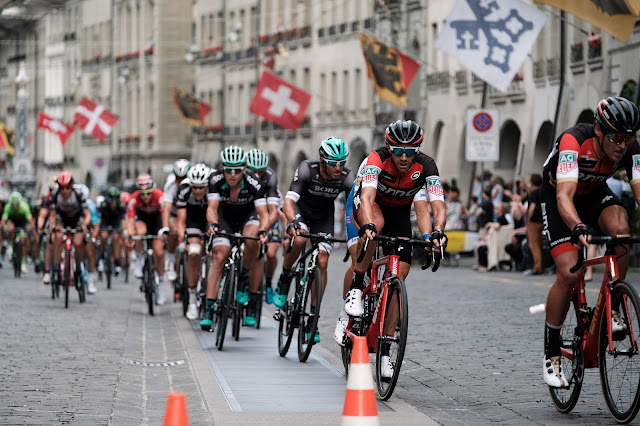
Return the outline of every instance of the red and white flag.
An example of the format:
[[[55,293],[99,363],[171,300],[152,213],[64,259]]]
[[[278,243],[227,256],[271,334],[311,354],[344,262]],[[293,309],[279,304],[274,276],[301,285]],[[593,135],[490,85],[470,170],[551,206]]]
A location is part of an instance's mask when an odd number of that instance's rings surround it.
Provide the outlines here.
[[[64,146],[69,138],[72,134],[74,132],[75,128],[61,120],[50,116],[41,111],[39,114],[39,118],[37,128],[47,130],[58,135],[60,139],[62,146]]]
[[[267,71],[263,71],[254,97],[250,106],[250,112],[260,116],[284,128],[295,131],[304,119],[306,110],[312,95],[302,89],[282,79],[272,72]]]
[[[100,141],[104,142],[118,120],[118,116],[107,110],[102,105],[94,103],[90,98],[83,97],[76,108],[74,116],[74,125],[83,129],[83,132],[94,137]]]

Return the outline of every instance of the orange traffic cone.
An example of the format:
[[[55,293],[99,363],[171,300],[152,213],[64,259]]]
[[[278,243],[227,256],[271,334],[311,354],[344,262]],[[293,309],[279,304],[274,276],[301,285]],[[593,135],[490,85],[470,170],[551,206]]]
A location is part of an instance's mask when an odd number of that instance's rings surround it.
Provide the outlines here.
[[[355,339],[352,352],[343,411],[343,418],[342,425],[378,425],[377,401],[375,396],[372,376],[370,366],[366,338],[358,335]]]
[[[168,394],[168,399],[163,426],[188,426],[189,424],[186,400],[186,397],[184,393],[172,392]]]

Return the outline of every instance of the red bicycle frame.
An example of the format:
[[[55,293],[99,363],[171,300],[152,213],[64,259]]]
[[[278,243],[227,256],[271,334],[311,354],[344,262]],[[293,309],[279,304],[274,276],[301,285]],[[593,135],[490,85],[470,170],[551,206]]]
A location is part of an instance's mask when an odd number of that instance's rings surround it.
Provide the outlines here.
[[[69,287],[73,286],[74,282],[74,266],[73,268],[74,261],[72,252],[73,248],[73,244],[72,237],[73,233],[69,233],[65,232],[64,237],[64,251],[62,259],[61,272],[61,276],[64,277],[65,268],[66,262],[66,257],[69,256],[70,258],[69,264],[70,268],[69,274],[70,278],[68,285]]]
[[[579,309],[583,314],[576,320],[581,322],[584,333],[582,337],[582,343],[585,368],[593,368],[598,367],[598,350],[600,326],[603,313],[603,306],[605,307],[607,318],[608,343],[610,353],[614,351],[611,324],[612,313],[611,310],[611,295],[608,283],[618,280],[618,264],[616,254],[606,254],[603,256],[584,260],[583,265],[590,266],[605,264],[606,268],[597,301],[591,318],[586,314],[587,304],[584,278],[580,276],[578,285],[574,288],[571,298],[577,296],[579,304]],[[561,352],[564,357],[571,360],[573,359],[573,354],[572,349],[562,348]],[[638,351],[633,332],[632,325],[630,322],[630,337],[633,343],[634,353]],[[624,298],[624,309],[627,311],[625,317],[628,317],[628,307],[626,297]]]

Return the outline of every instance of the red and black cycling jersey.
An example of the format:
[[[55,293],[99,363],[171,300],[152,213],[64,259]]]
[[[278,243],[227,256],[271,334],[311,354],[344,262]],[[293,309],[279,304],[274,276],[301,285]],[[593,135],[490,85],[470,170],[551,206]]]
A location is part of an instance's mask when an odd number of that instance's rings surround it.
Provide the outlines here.
[[[422,187],[426,186],[429,202],[439,200],[444,202],[444,193],[440,181],[438,169],[432,157],[420,152],[416,153],[413,163],[408,171],[404,173],[399,173],[393,164],[389,150],[386,146],[377,149],[369,155],[357,192],[359,196],[362,187],[377,187],[377,192],[375,200],[377,205],[392,207],[405,205],[411,203]]]
[[[593,124],[580,123],[567,130],[557,139],[551,152],[544,165],[543,174],[543,180],[555,187],[557,182],[570,181],[579,183],[575,194],[587,194],[605,185],[607,179],[620,169],[625,168],[632,184],[640,179],[640,146],[636,140],[631,143],[620,161],[616,164],[607,157],[601,158],[597,155],[594,144],[596,136]]]
[[[127,206],[127,218],[134,218],[138,215],[160,215],[163,209],[162,202],[164,196],[163,191],[155,187],[152,193],[152,197],[148,203],[144,204],[141,200],[139,191],[135,191],[132,195]]]

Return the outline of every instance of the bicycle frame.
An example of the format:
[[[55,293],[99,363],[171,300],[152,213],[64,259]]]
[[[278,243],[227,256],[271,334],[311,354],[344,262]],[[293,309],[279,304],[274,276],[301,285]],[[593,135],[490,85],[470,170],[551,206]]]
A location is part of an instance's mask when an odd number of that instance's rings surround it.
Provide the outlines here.
[[[578,285],[574,289],[571,298],[577,296],[580,308],[580,321],[585,332],[582,338],[582,342],[585,364],[585,368],[598,368],[598,350],[600,327],[603,313],[607,319],[607,333],[609,350],[612,354],[614,350],[612,332],[611,290],[614,284],[619,278],[617,256],[608,252],[604,256],[583,260],[584,266],[593,266],[605,263],[606,270],[602,282],[597,301],[593,310],[593,316],[587,309],[587,304],[584,278],[580,276]],[[570,349],[561,348],[562,355],[568,359],[573,360],[573,354]],[[634,339],[632,328],[630,336],[632,338],[634,353],[638,353],[637,343]],[[625,299],[625,308],[628,312],[627,302]]]

